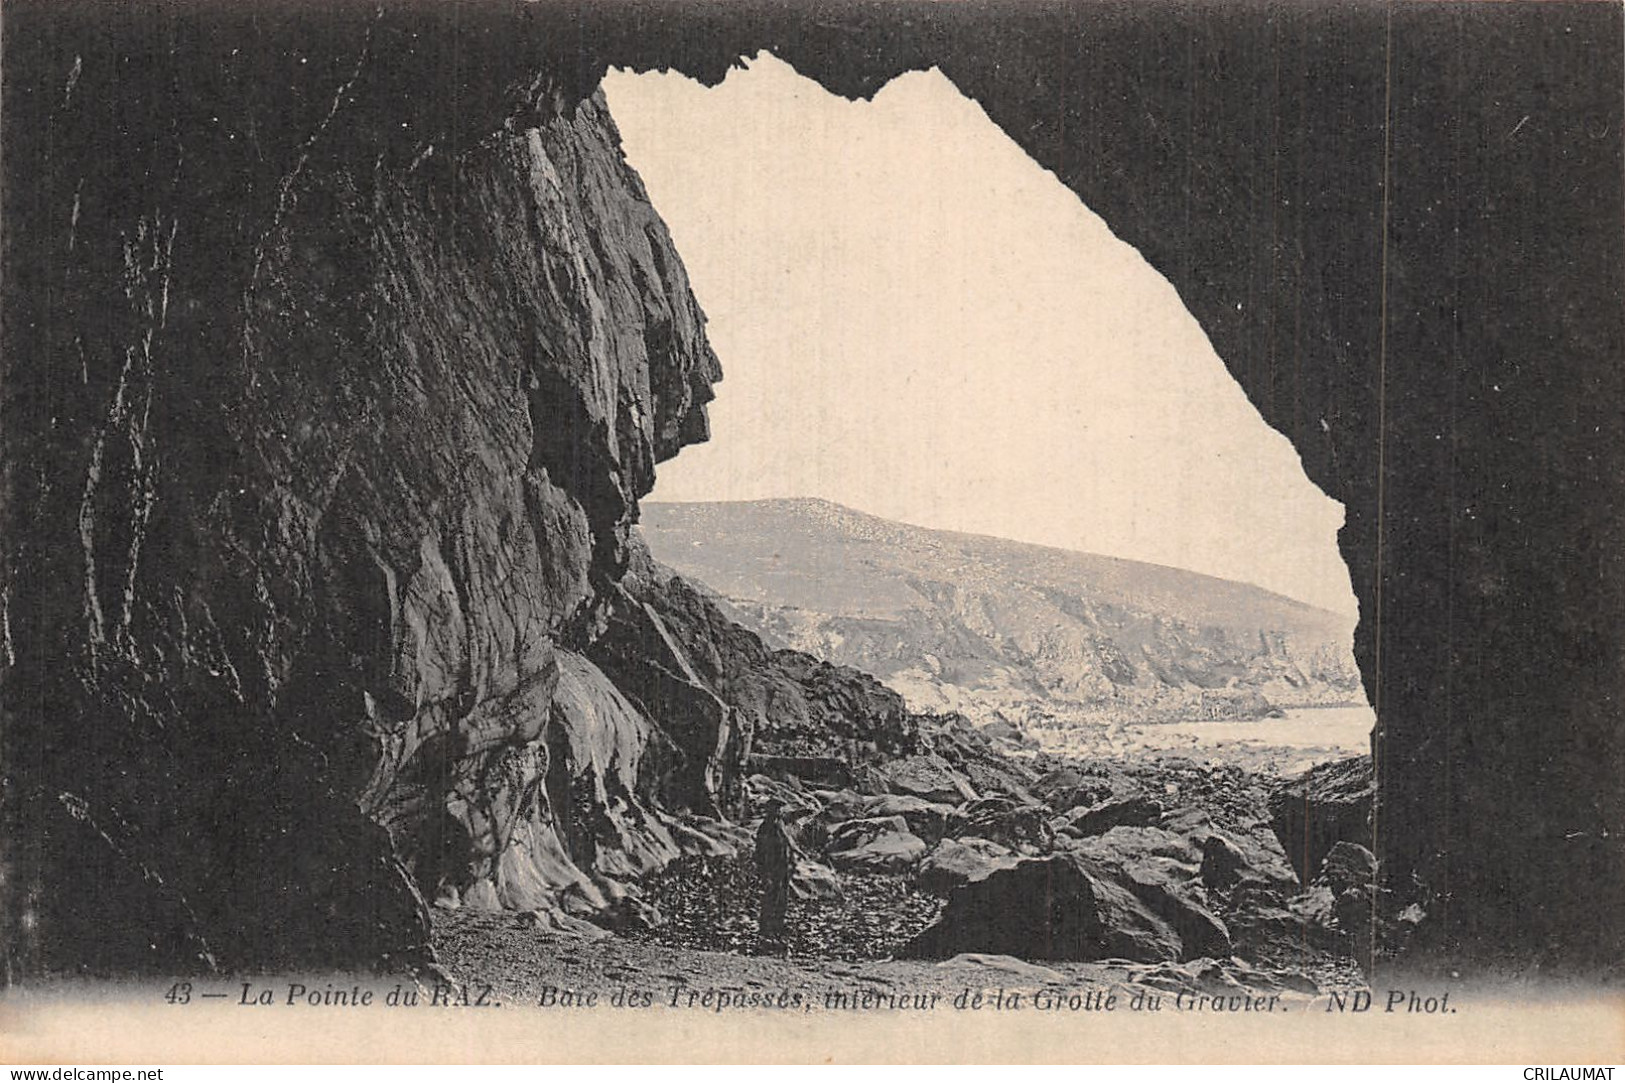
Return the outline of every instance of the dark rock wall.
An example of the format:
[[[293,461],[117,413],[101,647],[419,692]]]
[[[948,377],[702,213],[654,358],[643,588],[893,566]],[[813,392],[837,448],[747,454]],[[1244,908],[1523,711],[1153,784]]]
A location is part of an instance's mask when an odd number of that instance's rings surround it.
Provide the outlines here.
[[[652,728],[579,653],[596,637],[626,558],[627,533],[657,461],[705,433],[702,409],[718,371],[678,257],[621,150],[602,103],[520,80],[466,140],[446,121],[419,134],[395,95],[411,32],[381,16],[323,37],[185,18],[70,28],[26,11],[19,34],[38,33],[20,75],[7,61],[8,145],[40,172],[9,173],[5,382],[8,854],[36,895],[6,909],[25,965],[127,966],[181,955],[239,966],[411,956],[422,938],[420,889],[449,887],[519,907],[584,875],[644,872],[677,852],[637,790]],[[556,802],[618,811],[593,837],[558,838]]]
[[[713,602],[672,571],[653,562],[636,539],[631,565],[622,585],[628,601],[594,650],[594,658],[627,689],[641,689],[649,680],[639,674],[644,667],[659,664],[661,646],[667,646],[673,660],[669,668],[680,670],[688,683],[704,687],[734,711],[734,723],[749,744],[742,754],[850,757],[852,748],[900,754],[918,745],[918,720],[906,708],[901,696],[870,675],[796,650],[770,648],[753,632],[731,621]],[[673,717],[680,712],[650,707],[651,717]],[[653,688],[642,698],[653,705],[664,697]]]
[[[1625,245],[1621,185],[1620,8],[1599,6],[1283,5],[1228,19],[1221,8],[1154,9],[1151,17],[1037,16],[1030,34],[1001,34],[1001,65],[953,57],[944,68],[1003,127],[1171,279],[1265,419],[1295,443],[1310,478],[1349,509],[1340,541],[1362,609],[1355,649],[1378,714],[1376,842],[1396,887],[1419,875],[1434,893],[1434,932],[1470,957],[1618,961],[1625,953],[1616,900],[1625,889],[1620,725],[1625,570],[1620,563],[1625,462]]]
[[[10,900],[8,943],[100,944],[107,964],[241,949],[232,961],[362,957],[411,950],[422,915],[381,829],[352,809],[360,795],[391,824],[401,778],[454,718],[480,717],[434,784],[465,795],[498,746],[533,750],[515,779],[544,774],[532,717],[573,651],[595,639],[633,505],[655,461],[704,431],[695,406],[713,372],[673,254],[588,97],[605,65],[672,67],[715,81],[738,56],[768,47],[839,94],[870,94],[901,70],[935,64],[1171,280],[1265,418],[1295,442],[1310,477],[1349,508],[1342,544],[1363,609],[1356,653],[1378,710],[1376,843],[1392,882],[1427,881],[1441,947],[1565,966],[1621,959],[1625,744],[1620,738],[1625,339],[1620,10],[1616,5],[1000,4],[646,5],[106,6],[20,2],[5,8],[5,318],[0,366],[0,518],[7,838]]]

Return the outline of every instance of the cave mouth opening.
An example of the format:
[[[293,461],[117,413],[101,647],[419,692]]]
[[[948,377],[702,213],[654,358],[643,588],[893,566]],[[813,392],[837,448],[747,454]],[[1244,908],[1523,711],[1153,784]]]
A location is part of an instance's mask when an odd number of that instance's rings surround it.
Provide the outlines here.
[[[663,464],[642,520],[653,555],[724,599],[732,616],[774,642],[874,673],[921,711],[957,710],[981,725],[1004,720],[1058,752],[1202,751],[1284,772],[1364,751],[1373,717],[1351,651],[1357,609],[1336,539],[1344,509],[1309,481],[1291,444],[1261,419],[1169,282],[936,70],[902,74],[867,101],[846,101],[763,52],[711,89],[678,74],[610,71],[603,86],[626,152],[682,254],[726,377],[711,408],[713,440]]]

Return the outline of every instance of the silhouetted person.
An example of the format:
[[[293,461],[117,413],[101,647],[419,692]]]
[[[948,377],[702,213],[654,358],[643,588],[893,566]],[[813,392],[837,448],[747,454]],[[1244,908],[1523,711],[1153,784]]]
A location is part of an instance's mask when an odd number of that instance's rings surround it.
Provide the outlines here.
[[[797,848],[783,819],[783,803],[773,799],[767,804],[762,822],[755,836],[755,855],[761,887],[761,903],[758,928],[761,951],[779,953],[785,949],[787,941],[786,915]]]

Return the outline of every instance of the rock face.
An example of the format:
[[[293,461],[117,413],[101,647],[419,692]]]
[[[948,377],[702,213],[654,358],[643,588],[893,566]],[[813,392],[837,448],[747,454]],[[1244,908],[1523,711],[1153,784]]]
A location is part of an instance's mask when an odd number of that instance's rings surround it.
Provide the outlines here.
[[[593,646],[593,658],[656,717],[681,720],[698,734],[696,753],[710,758],[718,739],[719,709],[730,711],[737,736],[737,754],[850,762],[857,748],[902,755],[916,747],[919,722],[898,696],[870,676],[791,650],[776,650],[727,618],[713,603],[670,570],[657,565],[634,540],[608,628]],[[707,690],[696,699],[695,687]]]
[[[75,145],[31,191],[62,194],[25,217],[35,299],[53,298],[57,331],[38,328],[25,364],[8,345],[5,377],[7,700],[8,754],[39,766],[10,810],[7,838],[38,843],[10,854],[41,894],[7,916],[39,931],[14,960],[21,966],[282,965],[408,958],[424,943],[421,892],[528,911],[568,887],[593,897],[679,853],[660,806],[711,810],[730,733],[727,708],[695,691],[679,724],[659,728],[589,657],[607,627],[637,616],[616,585],[628,562],[628,533],[656,462],[706,434],[703,405],[719,372],[676,251],[628,165],[601,99],[563,96],[549,79],[515,93],[510,123],[492,114],[488,137],[463,146],[445,129],[412,133],[409,148],[378,142],[379,53],[402,46],[386,19],[326,46],[341,78],[319,99],[273,103],[291,114],[223,113],[165,136],[140,198],[116,187],[129,163],[88,152],[127,85],[116,61],[61,40],[63,65],[30,133]],[[276,48],[222,77],[255,78],[246,65],[299,61]],[[258,133],[263,168],[234,157]],[[180,97],[150,103],[169,112],[194,106]]]
[[[1316,874],[1325,858],[1339,842],[1349,842],[1368,849],[1373,845],[1371,823],[1375,788],[1370,757],[1359,756],[1321,765],[1278,787],[1270,796],[1269,806],[1274,830],[1302,882],[1308,883]]]
[[[1361,697],[1348,619],[1253,587],[1176,569],[984,537],[912,527],[815,499],[647,505],[639,528],[656,557],[715,593],[725,612],[775,644],[794,647],[877,675],[918,710],[957,711],[1020,736],[1011,719],[1031,728],[1064,728],[1084,722],[1172,717],[1259,718],[1282,706],[1353,702]]]

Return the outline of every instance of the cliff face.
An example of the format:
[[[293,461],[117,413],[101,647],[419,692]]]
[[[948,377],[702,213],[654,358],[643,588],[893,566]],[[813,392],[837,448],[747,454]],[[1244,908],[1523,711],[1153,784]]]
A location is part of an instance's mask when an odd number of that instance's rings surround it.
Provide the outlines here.
[[[669,675],[679,675],[685,685],[704,687],[729,709],[741,745],[737,755],[817,756],[851,760],[857,747],[895,754],[916,748],[921,721],[906,708],[903,698],[869,674],[792,649],[773,649],[747,628],[736,623],[694,586],[652,560],[639,542],[634,544],[634,559],[622,586],[626,598],[608,633],[596,646],[593,657],[643,704],[652,718],[681,718],[686,712],[667,706]]]
[[[643,779],[702,796],[717,785],[709,758],[672,750],[583,653],[605,628],[635,509],[658,461],[705,434],[703,405],[719,372],[676,252],[629,166],[600,99],[572,100],[543,82],[513,90],[514,116],[487,116],[488,134],[447,149],[445,127],[393,148],[371,138],[380,87],[365,82],[387,45],[383,21],[358,28],[349,56],[318,58],[338,76],[289,133],[262,117],[149,86],[163,59],[138,56],[123,73],[93,36],[6,85],[30,110],[46,173],[8,190],[9,274],[27,275],[35,322],[8,326],[4,388],[6,600],[7,859],[34,895],[6,910],[23,965],[269,965],[411,956],[422,943],[421,887],[530,908],[547,892],[655,868],[677,852]],[[120,77],[134,72],[158,102],[121,101]],[[94,138],[122,108],[125,140],[98,151]],[[225,71],[253,37],[211,39]],[[575,833],[580,806],[612,821]],[[233,156],[238,144],[258,141],[263,166]],[[138,150],[158,161],[108,162],[103,153]],[[208,116],[165,116],[162,107],[220,109]],[[211,176],[228,159],[242,168],[236,177]]]
[[[1277,707],[1358,701],[1362,694],[1350,645],[1352,621],[1257,588],[1168,567],[899,524],[819,500],[768,500],[730,503],[645,505],[639,529],[655,556],[716,593],[728,614],[771,641],[871,673],[902,693],[915,710],[959,711],[983,721],[997,717],[1022,725],[1063,728],[1081,722],[1260,716]]]

